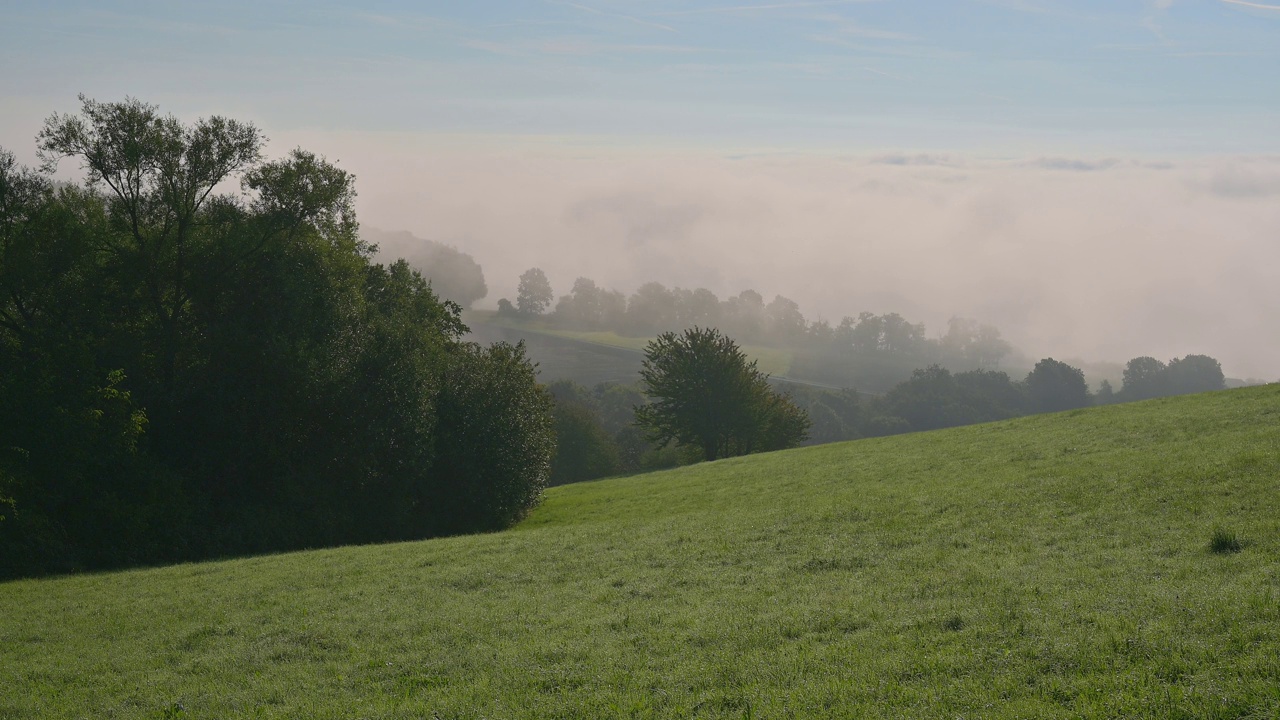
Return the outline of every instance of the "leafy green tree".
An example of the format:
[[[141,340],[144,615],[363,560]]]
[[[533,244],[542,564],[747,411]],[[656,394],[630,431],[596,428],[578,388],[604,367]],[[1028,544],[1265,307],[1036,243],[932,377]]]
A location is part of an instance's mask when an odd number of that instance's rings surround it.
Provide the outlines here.
[[[540,497],[553,445],[550,407],[521,348],[465,345],[459,305],[439,299],[423,276],[404,262],[378,266],[356,230],[353,177],[322,158],[300,149],[277,161],[262,161],[260,134],[250,125],[216,117],[185,125],[134,99],[114,104],[84,100],[80,114],[50,117],[38,139],[47,171],[62,157],[78,158],[86,171],[86,186],[56,186],[46,174],[21,169],[0,149],[0,420],[0,576],[353,542],[408,538],[500,527],[519,518]],[[237,176],[241,192],[225,192]]]
[[[706,327],[715,326],[721,323],[721,304],[716,295],[706,288],[699,288],[692,290],[677,289],[675,293],[677,301],[677,321],[680,326],[687,327],[701,326]]]
[[[1009,418],[1021,414],[1021,400],[1019,392],[1005,373],[996,371],[971,371],[954,374],[936,364],[927,368],[914,371],[910,379],[895,386],[878,403],[884,417],[896,417],[907,421],[913,430],[928,430]]]
[[[1168,380],[1171,392],[1175,394],[1184,394],[1222,390],[1225,386],[1225,378],[1219,362],[1210,356],[1202,355],[1188,355],[1183,358],[1171,360],[1167,367]]]
[[[632,333],[643,334],[666,331],[678,326],[678,303],[674,292],[657,282],[649,282],[640,286],[629,298],[626,312],[627,330]]]
[[[536,372],[522,344],[498,343],[486,349],[472,343],[463,343],[449,356],[440,391],[432,484],[423,501],[437,529],[447,532],[500,529],[520,519],[539,502],[548,479],[555,446],[551,396],[536,382]]]
[[[728,331],[735,336],[751,341],[759,337],[764,327],[764,306],[763,298],[758,292],[749,289],[740,292],[738,296],[726,299],[722,304],[721,315]]]
[[[1036,412],[1053,412],[1089,406],[1091,400],[1086,382],[1082,370],[1051,358],[1040,360],[1027,377],[1025,382],[1032,407]]]
[[[1169,394],[1168,370],[1166,364],[1148,355],[1130,359],[1123,372],[1122,388],[1119,394],[1124,400],[1129,401],[1158,397]]]
[[[795,342],[804,335],[807,326],[806,321],[797,303],[781,295],[776,295],[773,301],[764,308],[764,320],[767,333],[778,342]]]
[[[46,171],[54,169],[63,157],[79,158],[91,188],[105,188],[113,230],[107,244],[114,275],[138,290],[129,310],[144,326],[144,332],[156,338],[154,364],[161,391],[171,391],[179,380],[179,365],[188,349],[182,342],[192,336],[192,285],[210,241],[217,237],[208,224],[217,213],[204,213],[228,202],[213,191],[225,181],[253,167],[261,158],[262,135],[253,125],[215,116],[185,127],[173,116],[160,115],[156,107],[133,99],[116,103],[100,103],[82,96],[80,115],[51,115],[36,139]]]
[[[556,438],[556,450],[552,463],[549,484],[555,485],[599,478],[617,473],[621,469],[617,444],[605,427],[596,406],[596,398],[571,381],[559,381],[548,388],[555,401],[554,411]]]
[[[585,277],[579,277],[575,281],[570,294],[561,297],[556,305],[555,314],[557,320],[570,327],[589,329],[597,329],[604,326],[605,316],[605,298],[608,292],[597,286],[595,282]]]
[[[1108,380],[1104,379],[1100,382],[1097,393],[1095,395],[1095,404],[1102,405],[1110,404],[1115,402],[1115,393],[1111,384]]]
[[[757,371],[755,361],[749,361],[734,341],[713,328],[694,327],[679,334],[664,332],[647,345],[641,375],[643,391],[652,401],[636,410],[636,421],[646,432],[651,441],[664,445],[672,441],[700,448],[706,460],[715,460],[722,457],[793,447],[805,439],[810,425],[808,418],[788,397],[774,393],[768,385],[767,376]]]
[[[528,316],[541,315],[550,304],[553,298],[553,292],[548,279],[543,271],[538,268],[531,268],[520,275],[517,293],[516,308],[520,314]]]

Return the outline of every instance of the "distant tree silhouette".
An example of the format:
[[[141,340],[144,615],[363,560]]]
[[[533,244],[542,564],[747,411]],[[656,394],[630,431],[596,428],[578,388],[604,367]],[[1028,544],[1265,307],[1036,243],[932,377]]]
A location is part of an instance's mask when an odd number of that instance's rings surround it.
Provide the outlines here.
[[[1090,402],[1088,387],[1082,370],[1051,358],[1040,360],[1026,378],[1027,391],[1033,410],[1037,412],[1052,412],[1089,406]]]
[[[521,274],[519,280],[516,304],[516,309],[520,314],[530,316],[542,314],[550,304],[553,298],[552,288],[544,272],[539,268],[534,267]]]
[[[1169,391],[1167,367],[1164,363],[1150,356],[1142,356],[1129,360],[1123,372],[1123,382],[1120,394],[1123,400],[1130,401],[1157,397],[1167,395]]]
[[[1214,358],[1204,355],[1188,355],[1183,358],[1170,361],[1167,367],[1169,389],[1172,394],[1185,394],[1220,390],[1225,387],[1225,378],[1219,362]]]

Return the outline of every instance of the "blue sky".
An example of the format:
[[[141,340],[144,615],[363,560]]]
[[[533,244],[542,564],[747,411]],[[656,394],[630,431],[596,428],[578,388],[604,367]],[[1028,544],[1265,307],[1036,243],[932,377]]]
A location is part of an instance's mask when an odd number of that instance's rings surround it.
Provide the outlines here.
[[[572,136],[742,147],[971,149],[988,152],[1276,152],[1280,142],[1280,3],[1218,0],[878,0],[636,0],[322,3],[263,1],[211,3],[5,3],[0,6],[0,95],[23,108],[73,109],[78,91],[106,100],[130,93],[181,114],[217,111],[248,115],[269,128]]]

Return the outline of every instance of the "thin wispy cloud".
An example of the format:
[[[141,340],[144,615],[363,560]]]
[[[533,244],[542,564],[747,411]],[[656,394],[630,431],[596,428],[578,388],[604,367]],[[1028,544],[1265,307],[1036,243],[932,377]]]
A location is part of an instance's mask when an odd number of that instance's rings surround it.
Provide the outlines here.
[[[672,33],[677,32],[676,28],[664,24],[642,19],[635,16],[604,11],[590,6],[572,2],[559,2],[558,4],[601,17],[617,19],[629,23],[661,30]]]
[[[815,17],[815,20],[834,26],[835,31],[845,36],[877,40],[900,41],[914,42],[920,39],[916,36],[905,33],[863,26],[844,17],[836,15],[824,15]]]
[[[1168,57],[1186,58],[1199,57],[1248,57],[1253,58],[1268,57],[1268,54],[1259,52],[1208,51],[1189,51],[1185,52],[1180,52],[1168,53]]]
[[[1055,170],[1079,172],[1093,172],[1111,169],[1119,165],[1120,161],[1114,158],[1107,158],[1099,160],[1088,160],[1071,158],[1045,157],[1028,162],[1027,166],[1047,170]]]
[[[862,66],[861,69],[867,72],[899,81],[907,81],[908,78],[881,70],[872,67]]]
[[[1228,4],[1243,6],[1259,9],[1276,11],[1280,11],[1280,5],[1272,5],[1253,2],[1250,2],[1246,0],[1221,0],[1219,1]]]
[[[442,18],[428,15],[391,15],[378,13],[360,12],[354,12],[347,15],[351,18],[368,25],[406,30],[420,30],[444,28],[454,24]]]
[[[1026,0],[975,0],[983,4],[995,6],[1017,11],[1022,12],[1038,14],[1052,14],[1054,11],[1042,5],[1030,2]]]
[[[474,39],[463,40],[459,45],[500,55],[516,57],[535,55],[564,56],[587,56],[607,54],[678,54],[682,55],[711,52],[708,48],[691,46],[632,43],[612,43],[576,38],[552,39],[515,42],[502,42]]]
[[[879,0],[802,0],[797,2],[788,2],[761,4],[754,4],[712,7],[654,13],[655,17],[663,17],[684,16],[723,13],[737,13],[754,11],[789,10],[850,5],[861,3],[874,2]]]
[[[1164,34],[1163,27],[1156,17],[1152,16],[1148,16],[1142,19],[1141,24],[1144,28],[1150,32],[1164,45],[1168,45],[1172,44],[1168,37]]]

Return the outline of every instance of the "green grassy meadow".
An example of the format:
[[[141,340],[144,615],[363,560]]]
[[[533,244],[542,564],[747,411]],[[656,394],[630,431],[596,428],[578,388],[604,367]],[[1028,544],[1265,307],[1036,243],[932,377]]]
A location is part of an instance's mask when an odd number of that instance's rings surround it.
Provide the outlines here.
[[[523,333],[573,340],[601,346],[642,353],[653,337],[636,337],[621,335],[614,331],[588,331],[557,328],[544,320],[518,321],[508,318],[500,317],[493,311],[468,310],[463,319],[474,325],[489,325],[519,331]],[[748,358],[757,362],[757,369],[772,376],[786,377],[791,367],[793,356],[792,350],[760,345],[742,345],[741,349]]]
[[[0,585],[0,718],[782,718],[831,717],[1100,718],[1272,718],[1280,716],[1280,384],[737,458],[659,473],[554,488],[530,518],[510,532],[411,543],[357,547]]]

